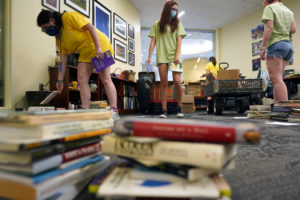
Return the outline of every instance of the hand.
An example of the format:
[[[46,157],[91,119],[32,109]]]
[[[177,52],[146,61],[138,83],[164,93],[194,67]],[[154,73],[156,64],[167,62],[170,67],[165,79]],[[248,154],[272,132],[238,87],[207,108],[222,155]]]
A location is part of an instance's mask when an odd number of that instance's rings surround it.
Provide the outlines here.
[[[151,63],[151,57],[149,57],[145,62],[149,64]]]
[[[57,92],[58,90],[60,94],[61,93],[63,89],[63,83],[59,82],[57,82],[56,84]]]
[[[101,48],[98,48],[96,51],[96,57],[101,60],[103,60],[104,56],[102,51]]]
[[[175,65],[178,65],[180,62],[179,58],[177,57],[175,57],[174,61]]]
[[[263,60],[267,59],[265,57],[265,49],[261,49],[260,52],[260,56],[262,60]]]

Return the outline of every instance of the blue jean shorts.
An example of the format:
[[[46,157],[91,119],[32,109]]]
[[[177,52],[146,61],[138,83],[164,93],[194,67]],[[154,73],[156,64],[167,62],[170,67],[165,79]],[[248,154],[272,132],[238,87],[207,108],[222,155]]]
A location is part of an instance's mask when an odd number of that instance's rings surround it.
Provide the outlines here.
[[[277,42],[268,47],[267,52],[266,58],[280,58],[284,60],[289,61],[292,57],[294,52],[293,47],[291,42],[287,41],[281,41]]]

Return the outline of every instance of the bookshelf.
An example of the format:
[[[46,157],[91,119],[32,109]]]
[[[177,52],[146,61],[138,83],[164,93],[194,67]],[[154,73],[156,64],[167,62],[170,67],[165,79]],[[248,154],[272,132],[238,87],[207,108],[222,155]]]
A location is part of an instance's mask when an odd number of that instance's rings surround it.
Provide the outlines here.
[[[122,79],[114,77],[111,78],[116,88],[117,92],[117,103],[119,114],[128,114],[135,113],[137,107],[136,82]],[[55,107],[61,107],[69,109],[69,102],[75,105],[80,105],[80,90],[67,87],[73,81],[77,81],[77,67],[73,66],[67,65],[66,71],[64,79],[64,87],[61,95],[58,95],[53,101]],[[90,78],[97,86],[97,89],[93,92],[91,92],[91,101],[107,100],[108,99],[103,85],[100,80],[98,72],[93,72]],[[50,83],[50,90],[56,90],[56,84],[58,71],[58,67],[49,67]]]

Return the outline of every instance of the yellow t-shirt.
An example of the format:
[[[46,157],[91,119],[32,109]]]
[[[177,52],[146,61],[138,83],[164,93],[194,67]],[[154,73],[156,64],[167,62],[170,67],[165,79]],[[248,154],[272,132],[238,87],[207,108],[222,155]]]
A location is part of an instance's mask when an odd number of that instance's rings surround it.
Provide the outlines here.
[[[62,26],[60,30],[61,34],[61,49],[60,44],[59,37],[56,37],[56,42],[58,49],[62,55],[65,54],[70,54],[74,52],[78,52],[80,54],[78,62],[91,62],[91,58],[96,56],[96,51],[95,46],[91,36],[88,30],[85,30],[82,28],[90,22],[82,15],[76,12],[67,12],[62,14]],[[99,39],[101,48],[103,52],[109,50],[113,56],[113,49],[107,36],[103,33],[96,29]]]
[[[210,62],[206,65],[206,69],[210,71],[209,72],[213,74],[215,76],[217,76],[217,71],[219,71],[223,69],[219,67],[219,63],[216,63],[215,67],[212,62]]]

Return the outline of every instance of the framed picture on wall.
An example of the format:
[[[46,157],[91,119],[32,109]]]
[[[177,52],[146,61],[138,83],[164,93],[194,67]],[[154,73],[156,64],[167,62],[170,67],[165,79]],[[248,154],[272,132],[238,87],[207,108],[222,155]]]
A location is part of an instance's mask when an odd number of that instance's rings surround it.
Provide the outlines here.
[[[75,10],[79,12],[87,17],[91,16],[90,15],[90,0],[65,0],[65,4],[69,6]]]
[[[133,26],[129,24],[128,25],[128,36],[132,38],[133,40],[135,37],[135,30],[134,26]]]
[[[135,54],[131,53],[133,52],[128,52],[128,64],[134,66],[135,66]]]
[[[134,52],[135,50],[135,44],[134,40],[133,40],[129,38],[128,39],[128,50]]]
[[[252,62],[252,71],[258,71],[261,67],[261,59],[259,58],[255,59],[253,59]]]
[[[127,45],[115,38],[114,39],[114,50],[115,54],[114,55],[115,59],[123,62],[127,63]]]
[[[260,48],[262,41],[261,39],[260,41],[252,43],[252,56],[256,56],[260,54]]]
[[[110,42],[112,42],[112,38],[111,21],[111,11],[103,5],[97,1],[94,1],[93,12],[93,23],[95,27],[106,35],[110,40]]]
[[[60,0],[42,0],[42,6],[43,6],[51,10],[58,12],[60,12]]]
[[[127,22],[115,13],[114,14],[114,33],[119,36],[126,40],[127,40]]]

